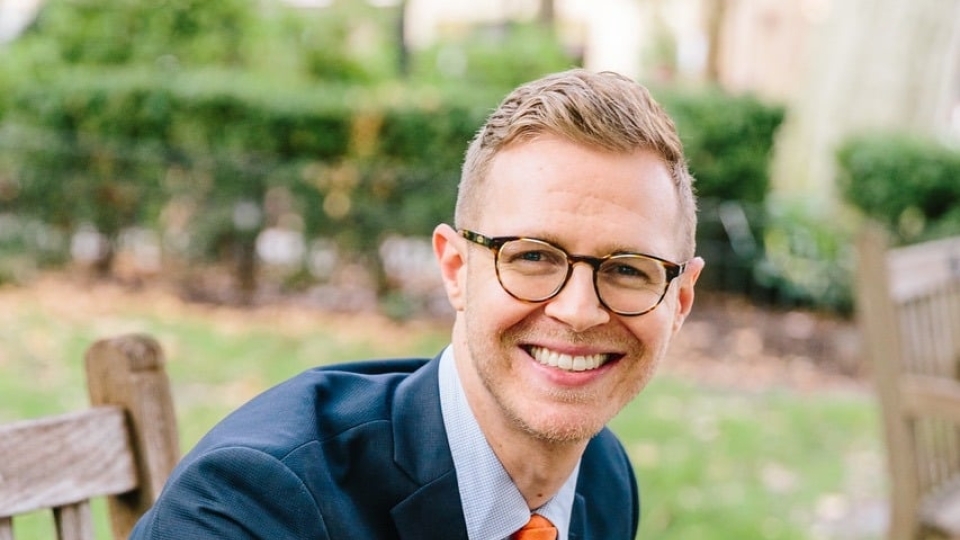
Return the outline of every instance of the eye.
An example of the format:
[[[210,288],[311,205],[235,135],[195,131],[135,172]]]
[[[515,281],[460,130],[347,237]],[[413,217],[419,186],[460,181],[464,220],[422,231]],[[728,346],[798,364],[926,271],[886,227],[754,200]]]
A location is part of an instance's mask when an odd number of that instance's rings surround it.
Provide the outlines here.
[[[642,268],[628,264],[612,264],[602,269],[603,277],[613,283],[634,287],[651,283],[653,280],[650,274]]]
[[[649,279],[649,276],[639,268],[626,264],[618,264],[613,266],[613,271],[616,275],[628,278]]]
[[[601,267],[601,279],[611,285],[626,288],[644,288],[658,285],[665,281],[665,273],[662,266],[651,260],[639,257],[622,257],[609,260]]]
[[[508,256],[505,262],[514,263],[540,263],[553,265],[562,262],[562,258],[557,253],[550,250],[542,249],[526,249],[521,251],[514,251],[507,254]]]
[[[542,254],[538,252],[534,251],[524,251],[514,255],[514,259],[529,261],[533,262],[541,260]]]

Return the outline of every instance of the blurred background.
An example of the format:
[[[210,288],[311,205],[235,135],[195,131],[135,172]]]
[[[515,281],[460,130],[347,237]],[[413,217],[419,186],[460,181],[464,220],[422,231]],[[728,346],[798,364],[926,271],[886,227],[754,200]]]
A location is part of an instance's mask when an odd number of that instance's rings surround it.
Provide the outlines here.
[[[663,376],[617,420],[646,492],[642,538],[880,538],[886,518],[882,438],[854,320],[852,241],[865,220],[880,221],[901,244],[960,232],[960,0],[500,0],[0,0],[0,322],[0,421],[68,408],[84,400],[75,361],[88,341],[117,330],[150,330],[168,348],[187,448],[226,411],[267,386],[313,364],[371,355],[436,354],[450,316],[427,240],[434,224],[451,220],[461,158],[470,138],[506,92],[521,82],[573,66],[620,71],[646,84],[677,122],[701,200],[698,251],[707,261],[694,316],[679,337]]]

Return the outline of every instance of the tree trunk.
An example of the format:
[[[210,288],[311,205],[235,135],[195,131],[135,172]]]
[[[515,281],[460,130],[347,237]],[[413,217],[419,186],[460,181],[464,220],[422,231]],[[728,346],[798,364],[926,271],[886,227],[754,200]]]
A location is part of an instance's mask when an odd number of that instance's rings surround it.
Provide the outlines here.
[[[790,104],[787,119],[778,137],[772,172],[773,198],[789,201],[802,200],[827,211],[837,206],[838,196],[835,187],[835,150],[847,136],[867,131],[888,130],[906,131],[932,136],[944,133],[949,126],[949,112],[957,98],[960,75],[960,0],[844,0],[830,3],[832,10],[815,39],[803,82]]]
[[[545,28],[553,29],[556,17],[555,4],[555,0],[540,0],[539,2],[538,19]]]
[[[726,12],[727,0],[708,0],[704,9],[704,17],[708,43],[708,47],[706,65],[706,80],[712,83],[718,83],[720,80],[720,59],[722,55],[721,47],[723,42],[722,37],[722,30]]]
[[[257,266],[256,239],[247,235],[241,235],[233,241],[235,275],[237,282],[237,302],[242,305],[251,305],[254,300],[258,286],[257,273]]]

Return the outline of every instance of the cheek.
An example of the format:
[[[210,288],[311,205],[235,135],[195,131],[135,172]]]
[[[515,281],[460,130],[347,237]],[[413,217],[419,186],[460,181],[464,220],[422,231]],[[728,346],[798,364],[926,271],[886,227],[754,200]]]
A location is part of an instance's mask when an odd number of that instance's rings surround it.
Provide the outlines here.
[[[501,286],[494,272],[471,267],[467,270],[465,303],[469,307],[466,311],[475,324],[494,330],[503,330],[521,321],[534,310],[537,309],[537,305],[519,301],[508,294]]]
[[[639,353],[644,359],[637,368],[646,372],[642,376],[649,377],[654,373],[667,348],[674,333],[674,312],[671,306],[665,302],[652,312],[623,322],[627,330],[641,347]]]
[[[655,342],[666,340],[670,335],[673,322],[673,307],[669,305],[666,300],[653,311],[638,317],[626,318],[624,324],[630,333],[640,342],[646,344],[646,348],[655,348]]]

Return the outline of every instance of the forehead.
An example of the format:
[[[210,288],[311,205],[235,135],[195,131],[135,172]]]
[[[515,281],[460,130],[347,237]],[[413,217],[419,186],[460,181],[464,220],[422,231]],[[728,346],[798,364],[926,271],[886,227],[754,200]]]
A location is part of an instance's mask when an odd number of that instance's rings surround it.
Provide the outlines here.
[[[672,179],[662,159],[653,151],[641,150],[627,154],[611,153],[582,146],[554,136],[543,136],[505,148],[494,159],[488,174],[478,226],[483,233],[491,236],[512,235],[532,236],[549,240],[573,252],[601,255],[617,251],[640,251],[673,259],[678,249],[678,201]]]

